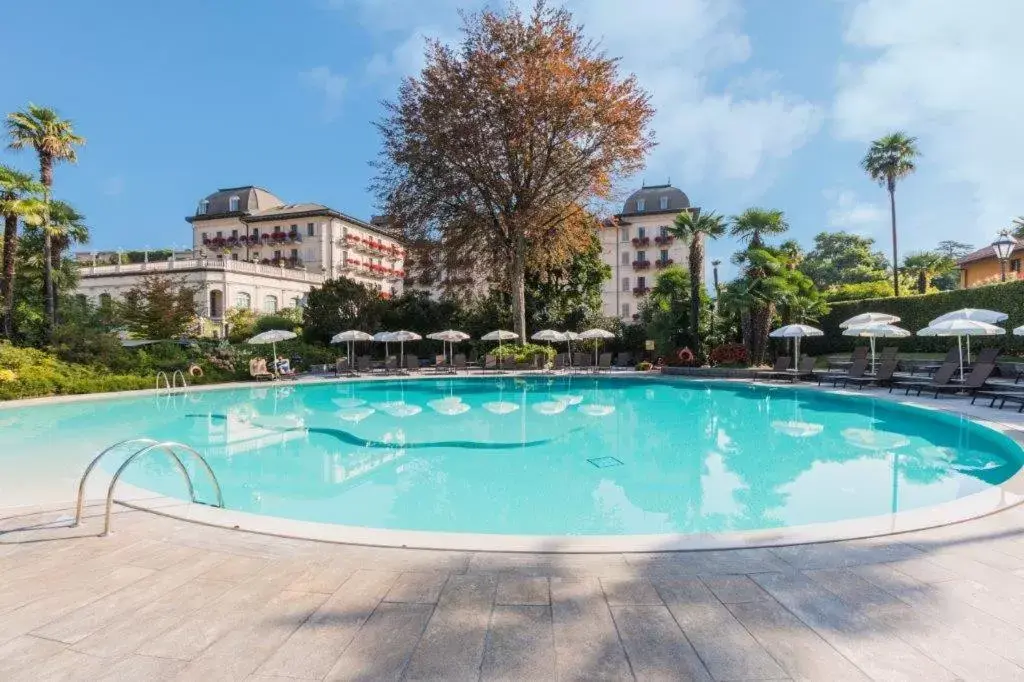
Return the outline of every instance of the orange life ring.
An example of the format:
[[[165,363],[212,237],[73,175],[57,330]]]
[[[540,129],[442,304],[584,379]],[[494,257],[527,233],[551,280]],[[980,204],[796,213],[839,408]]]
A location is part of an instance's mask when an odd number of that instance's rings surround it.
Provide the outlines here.
[[[677,351],[677,359],[681,362],[686,363],[690,363],[694,361],[695,357],[692,351],[687,347],[685,347]]]
[[[196,364],[192,364],[188,369],[188,373],[194,377],[203,377],[203,371],[201,367]]]

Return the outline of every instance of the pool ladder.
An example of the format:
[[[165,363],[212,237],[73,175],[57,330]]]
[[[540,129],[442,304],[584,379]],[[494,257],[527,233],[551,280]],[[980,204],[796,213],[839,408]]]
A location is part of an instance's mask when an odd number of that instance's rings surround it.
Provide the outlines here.
[[[188,383],[183,371],[179,369],[175,369],[170,379],[165,371],[159,371],[156,375],[156,390],[161,390],[161,387],[168,394],[179,388],[178,383],[179,376],[181,383],[180,389],[188,389]]]
[[[87,467],[79,482],[74,527],[79,526],[82,519],[86,484],[89,476],[98,463],[108,454],[125,446],[141,446],[126,459],[115,472],[109,485],[106,498],[104,529],[102,535],[106,536],[110,532],[113,497],[116,485],[123,473],[133,461],[154,451],[164,451],[173,461],[185,479],[191,502],[224,508],[224,501],[219,481],[205,457],[196,450],[184,444],[171,441],[159,441],[147,438],[133,438],[116,443],[97,454]],[[197,498],[192,478],[177,451],[183,451],[197,459],[206,471],[216,491],[217,502],[213,504],[203,502]]]

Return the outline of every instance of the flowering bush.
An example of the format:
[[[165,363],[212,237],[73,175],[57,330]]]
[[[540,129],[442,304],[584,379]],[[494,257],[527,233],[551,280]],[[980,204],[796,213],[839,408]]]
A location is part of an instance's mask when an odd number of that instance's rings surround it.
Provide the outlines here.
[[[728,343],[716,347],[712,349],[709,355],[709,360],[712,365],[731,364],[745,364],[749,361],[746,347],[742,344],[736,343]]]

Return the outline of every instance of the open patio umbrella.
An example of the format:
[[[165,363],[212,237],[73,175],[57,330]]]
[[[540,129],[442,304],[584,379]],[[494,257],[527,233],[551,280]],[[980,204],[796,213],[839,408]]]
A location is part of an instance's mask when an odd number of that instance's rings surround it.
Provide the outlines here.
[[[499,355],[501,355],[500,349],[504,340],[515,340],[520,338],[519,335],[509,331],[500,329],[488,333],[482,336],[480,340],[487,341],[498,341]]]
[[[440,340],[446,344],[452,344],[450,355],[454,356],[454,351],[453,344],[457,342],[461,342],[471,338],[469,334],[461,331],[449,329],[444,331],[432,333],[427,335],[427,339]],[[451,365],[451,360],[449,357],[449,365]]]
[[[391,340],[391,332],[385,331],[381,331],[372,335],[372,342],[381,342],[385,343],[385,361],[389,354],[389,350],[388,345]]]
[[[568,357],[570,368],[572,365],[572,356],[571,343],[574,341],[579,340],[580,336],[578,333],[570,331],[563,332],[567,346]]]
[[[285,330],[268,330],[248,339],[246,343],[257,345],[271,343],[273,350],[273,364],[275,376],[278,374],[276,346],[276,342],[284,341],[296,338],[297,335],[293,332]]]
[[[615,335],[611,332],[600,328],[593,328],[580,333],[578,337],[583,340],[592,340],[599,341],[605,339],[614,339]],[[598,343],[595,343],[594,356],[594,366],[598,366]]]
[[[399,367],[404,367],[404,343],[407,341],[417,341],[422,339],[422,336],[414,332],[405,330],[401,330],[390,333],[388,341],[400,343],[400,356]]]
[[[988,323],[964,319],[949,319],[929,326],[916,332],[920,336],[957,337],[960,363],[960,380],[963,381],[963,353],[962,340],[964,336],[991,336],[1005,334],[1006,330]]]
[[[984,309],[963,308],[940,316],[930,321],[929,326],[950,320],[972,320],[995,325],[1008,319],[1008,315],[1002,312]],[[970,338],[968,335],[967,340],[967,363],[970,364],[971,360],[971,353]]]
[[[361,341],[373,341],[373,336],[365,332],[357,330],[348,330],[337,334],[329,340],[331,344],[345,342],[348,349],[348,354],[349,368],[353,367],[354,343]]]
[[[872,324],[892,324],[900,321],[900,317],[886,313],[866,312],[847,319],[838,326],[843,330],[850,327],[867,325]]]
[[[823,336],[824,332],[821,330],[807,325],[799,324],[790,324],[779,328],[771,332],[769,336],[775,338],[790,338],[794,339],[794,369],[798,368],[800,356],[800,338],[807,337]]]
[[[567,338],[565,334],[551,329],[546,329],[535,333],[531,337],[532,340],[539,341],[546,341],[550,343],[556,343],[567,342]]]
[[[876,343],[876,338],[902,338],[910,336],[912,332],[889,323],[873,323],[859,326],[852,326],[844,329],[843,335],[856,337],[869,338],[870,346],[872,371],[874,371],[875,365]]]

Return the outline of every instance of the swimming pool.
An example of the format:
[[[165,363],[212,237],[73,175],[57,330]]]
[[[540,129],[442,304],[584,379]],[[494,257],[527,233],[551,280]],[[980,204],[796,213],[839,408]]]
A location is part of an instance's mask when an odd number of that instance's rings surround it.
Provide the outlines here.
[[[205,454],[220,480],[227,509],[289,519],[378,529],[536,536],[604,536],[729,533],[828,523],[927,508],[961,499],[1003,483],[1021,469],[1021,448],[1008,437],[958,416],[928,411],[883,400],[792,388],[723,382],[613,377],[452,378],[280,385],[11,408],[0,411],[0,471],[16,472],[18,460],[42,467],[54,453],[70,449],[84,457],[132,435],[184,442]],[[137,462],[125,473],[125,482],[169,496],[185,497],[184,485],[166,458],[152,457]],[[195,476],[201,497],[213,497],[202,476]]]

